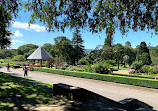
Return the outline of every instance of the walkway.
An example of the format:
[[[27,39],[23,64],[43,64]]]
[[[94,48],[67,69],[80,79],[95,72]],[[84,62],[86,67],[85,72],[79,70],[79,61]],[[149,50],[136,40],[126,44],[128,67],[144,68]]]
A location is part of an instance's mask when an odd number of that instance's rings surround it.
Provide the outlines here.
[[[126,98],[134,98],[144,102],[154,107],[155,110],[158,110],[158,89],[153,89],[145,88],[134,86],[113,83],[102,81],[88,79],[71,77],[67,76],[57,75],[43,72],[39,72],[33,71],[32,72],[28,72],[28,78],[32,79],[33,80],[41,81],[45,83],[55,84],[58,83],[63,83],[75,86],[81,87],[99,94],[103,96],[107,97],[116,101],[118,101],[122,100]],[[2,72],[5,72],[18,75],[19,76],[23,77],[23,73],[22,69],[11,69],[10,72],[7,72],[5,67],[2,68],[0,68],[1,73]]]

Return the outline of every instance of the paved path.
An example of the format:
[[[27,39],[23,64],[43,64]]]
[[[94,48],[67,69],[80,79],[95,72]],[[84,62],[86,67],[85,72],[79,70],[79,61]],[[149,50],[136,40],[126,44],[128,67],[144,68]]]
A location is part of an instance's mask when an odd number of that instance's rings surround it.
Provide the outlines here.
[[[158,110],[158,89],[153,89],[145,88],[134,86],[119,84],[102,81],[88,79],[72,77],[59,75],[51,74],[50,73],[31,71],[33,72],[28,72],[28,78],[46,83],[54,84],[59,83],[63,83],[75,86],[81,87],[99,94],[103,96],[107,97],[116,101],[118,101],[122,100],[126,98],[135,98],[148,104],[154,107],[155,110]],[[7,72],[5,67],[1,68],[0,67],[0,71],[5,72],[18,75],[19,76],[23,77],[23,73],[22,69],[11,69],[10,72]]]

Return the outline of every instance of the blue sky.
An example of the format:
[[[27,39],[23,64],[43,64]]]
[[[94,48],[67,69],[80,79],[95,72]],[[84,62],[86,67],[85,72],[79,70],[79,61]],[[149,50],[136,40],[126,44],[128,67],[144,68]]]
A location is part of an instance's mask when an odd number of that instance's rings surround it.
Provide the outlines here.
[[[34,24],[30,26],[30,28],[29,29],[27,23],[29,22],[30,18],[30,12],[24,13],[23,9],[19,14],[19,18],[13,20],[16,22],[12,23],[12,24],[9,29],[14,33],[14,36],[11,36],[12,43],[11,48],[17,49],[20,46],[26,44],[35,44],[41,46],[46,43],[49,43],[54,44],[54,38],[56,38],[58,36],[65,36],[71,40],[73,36],[73,32],[68,29],[66,29],[65,33],[64,33],[60,31],[58,33],[57,29],[55,32],[47,32],[45,29],[44,25],[41,23],[37,22]],[[141,43],[139,42],[145,41],[148,45],[150,42],[151,46],[157,46],[158,44],[158,35],[153,34],[152,38],[151,35],[151,31],[141,31],[135,32],[131,30],[128,32],[127,36],[122,36],[119,30],[116,30],[116,32],[114,36],[114,44],[119,43],[123,44],[124,45],[126,41],[130,41],[132,45],[132,47],[135,47]],[[84,41],[84,45],[86,49],[93,49],[98,45],[103,45],[106,37],[105,31],[101,32],[103,33],[96,34],[92,34],[92,33],[85,30],[81,30],[82,37]]]

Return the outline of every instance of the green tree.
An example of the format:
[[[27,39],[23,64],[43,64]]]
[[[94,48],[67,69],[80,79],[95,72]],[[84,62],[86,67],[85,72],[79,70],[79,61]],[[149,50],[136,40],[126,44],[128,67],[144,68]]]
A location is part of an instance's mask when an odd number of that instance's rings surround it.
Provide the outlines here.
[[[74,65],[76,61],[78,64],[78,60],[82,58],[84,54],[84,49],[83,42],[84,42],[82,38],[81,37],[80,31],[77,27],[73,33],[72,43],[74,52],[74,58],[73,56],[74,59],[74,63],[73,61]]]
[[[13,60],[16,61],[17,61],[21,62],[25,60],[24,55],[18,55],[14,56]]]
[[[153,65],[158,65],[158,46],[154,46],[156,47],[151,47],[150,50],[150,55],[152,62]]]
[[[114,48],[113,48],[116,60],[118,65],[118,70],[119,68],[119,63],[122,58],[123,60],[124,48],[121,44],[117,43],[119,44],[114,45]]]
[[[51,48],[49,51],[49,53],[53,56],[51,57],[56,57],[57,55],[55,50],[53,49],[55,48]]]
[[[11,57],[11,58],[16,55],[16,51],[12,49],[0,49],[0,58],[3,59],[8,58],[6,57]]]
[[[48,53],[53,46],[53,44],[47,43],[46,43],[42,46]]]
[[[69,64],[73,63],[72,62],[73,54],[73,48],[72,44],[70,40],[64,36],[60,36],[55,38],[54,39],[55,43],[54,46],[53,46],[57,53],[57,55]]]
[[[19,0],[1,0],[0,3],[0,49],[6,48],[10,46],[11,42],[11,41],[10,37],[12,33],[8,29],[10,25],[13,18],[13,17],[16,18],[19,10],[20,8],[20,4]]]
[[[37,49],[39,47],[37,45],[31,44],[27,44],[25,45],[19,46],[17,50],[17,54],[20,55],[24,55],[24,54],[29,52],[30,50]]]
[[[129,56],[128,57],[128,60],[127,57],[125,57],[124,59],[126,62],[129,66],[135,61],[136,57],[136,49],[133,48],[129,46],[125,45],[124,48],[124,56]],[[126,61],[125,59],[126,58]]]
[[[144,65],[150,65],[152,61],[151,60],[148,47],[147,46],[145,42],[141,42],[139,46],[137,48],[137,61],[142,61]]]

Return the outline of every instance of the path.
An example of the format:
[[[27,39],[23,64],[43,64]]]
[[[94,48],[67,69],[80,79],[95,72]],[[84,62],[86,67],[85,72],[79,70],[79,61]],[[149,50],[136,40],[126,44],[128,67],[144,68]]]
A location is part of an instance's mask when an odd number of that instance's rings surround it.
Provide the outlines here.
[[[145,88],[134,86],[119,84],[107,82],[103,81],[95,80],[80,78],[71,77],[67,76],[51,74],[50,73],[31,71],[33,72],[28,72],[29,78],[34,80],[41,81],[45,83],[55,84],[58,83],[63,83],[75,86],[81,87],[99,94],[103,96],[107,97],[116,101],[118,101],[122,100],[126,98],[134,98],[144,102],[154,107],[155,110],[158,110],[158,89],[153,89]],[[23,71],[18,69],[11,69],[11,74],[15,74],[19,76],[23,77]],[[0,71],[9,73],[5,70],[7,69],[3,67],[3,68],[0,69]]]

